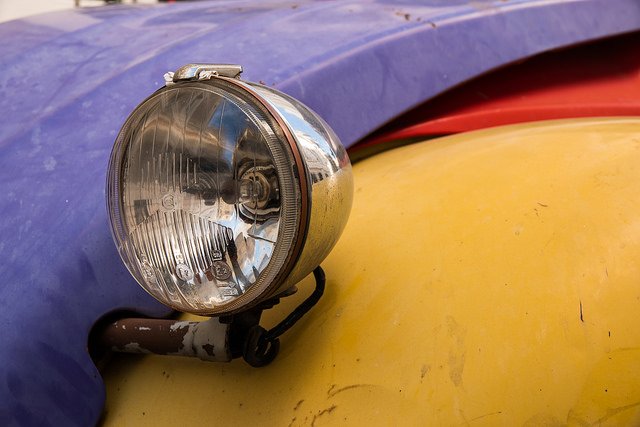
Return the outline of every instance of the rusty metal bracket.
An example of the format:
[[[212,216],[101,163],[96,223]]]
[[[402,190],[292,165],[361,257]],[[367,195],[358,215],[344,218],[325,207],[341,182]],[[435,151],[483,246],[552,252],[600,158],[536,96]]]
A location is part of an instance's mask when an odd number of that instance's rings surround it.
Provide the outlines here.
[[[320,300],[325,288],[325,275],[321,267],[317,267],[313,272],[316,282],[316,286],[312,294],[281,322],[268,331],[259,325],[262,312],[278,304],[281,298],[290,293],[283,294],[270,299],[246,311],[230,316],[210,319],[202,322],[179,321],[167,319],[133,318],[120,319],[107,325],[101,331],[98,338],[100,347],[117,352],[197,357],[205,361],[228,362],[241,356],[249,365],[256,367],[266,366],[274,360],[278,353],[280,345],[279,337],[293,326]]]

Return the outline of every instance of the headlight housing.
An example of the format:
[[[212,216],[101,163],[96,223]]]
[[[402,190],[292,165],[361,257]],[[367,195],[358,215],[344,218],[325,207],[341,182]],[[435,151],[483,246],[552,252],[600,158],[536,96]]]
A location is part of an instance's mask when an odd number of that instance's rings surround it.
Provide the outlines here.
[[[345,150],[327,124],[303,104],[271,88],[238,80],[240,67],[234,66],[191,64],[178,70],[164,87],[142,102],[129,116],[117,138],[112,152],[107,179],[107,200],[113,236],[124,263],[141,286],[154,297],[177,310],[206,315],[223,315],[241,311],[288,289],[313,270],[331,250],[345,225],[352,199],[351,167]]]

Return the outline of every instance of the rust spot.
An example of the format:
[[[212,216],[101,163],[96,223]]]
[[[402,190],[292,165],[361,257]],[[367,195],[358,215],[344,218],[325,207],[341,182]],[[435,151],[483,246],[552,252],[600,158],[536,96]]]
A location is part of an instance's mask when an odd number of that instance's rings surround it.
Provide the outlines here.
[[[214,347],[213,345],[208,343],[209,344],[202,345],[203,350],[210,356],[213,357],[214,355]]]
[[[421,370],[421,380],[425,378],[426,374],[430,371],[430,366],[426,365],[422,365]]]
[[[394,14],[397,16],[404,17],[405,21],[409,21],[411,19],[411,15],[409,13],[397,12]]]
[[[427,21],[427,22],[432,28],[436,28],[437,26],[434,22],[430,21]]]
[[[332,384],[329,389],[328,388],[327,394],[329,397],[333,395],[331,393],[332,391],[336,386],[336,384]]]
[[[332,405],[331,407],[324,409],[315,414],[311,422],[311,426],[313,427],[314,426],[317,419],[323,415],[332,413],[337,407],[336,405]]]

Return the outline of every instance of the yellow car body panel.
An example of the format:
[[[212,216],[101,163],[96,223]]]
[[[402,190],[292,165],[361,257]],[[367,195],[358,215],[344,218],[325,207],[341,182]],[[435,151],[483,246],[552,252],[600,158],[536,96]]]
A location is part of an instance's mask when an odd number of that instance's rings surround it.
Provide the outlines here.
[[[640,118],[551,121],[496,128],[418,143],[374,156],[354,165],[355,196],[352,214],[343,236],[323,266],[328,277],[325,295],[306,317],[282,337],[281,353],[271,365],[256,370],[240,360],[225,365],[167,356],[117,356],[106,369],[107,402],[103,425],[264,425],[268,426],[325,425],[639,425],[640,417]],[[310,292],[314,282],[309,278],[299,285],[299,294],[266,313],[263,323],[273,325]]]

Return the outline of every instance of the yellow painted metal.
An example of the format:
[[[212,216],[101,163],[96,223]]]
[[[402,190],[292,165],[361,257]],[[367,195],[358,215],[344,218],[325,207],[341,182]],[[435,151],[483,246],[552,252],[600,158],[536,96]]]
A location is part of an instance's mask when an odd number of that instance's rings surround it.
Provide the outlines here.
[[[354,207],[345,233],[324,265],[328,278],[326,294],[313,311],[282,338],[281,354],[271,366],[256,370],[239,361],[221,365],[180,358],[119,356],[105,373],[108,394],[104,425],[412,425],[640,425],[640,119],[593,119],[550,122],[491,129],[398,148],[356,164],[354,171],[356,183]],[[289,301],[266,316],[272,324],[285,315],[297,301]],[[298,300],[313,283],[307,278]]]

